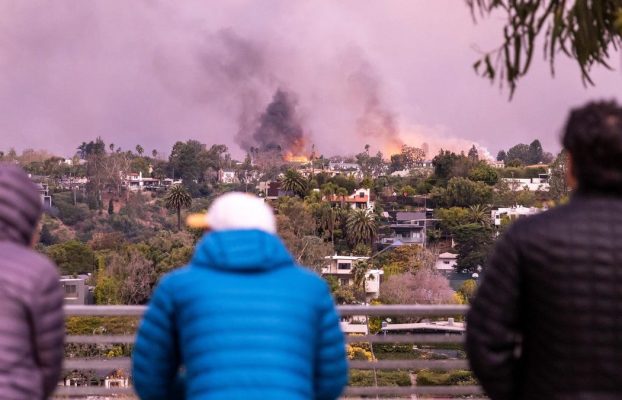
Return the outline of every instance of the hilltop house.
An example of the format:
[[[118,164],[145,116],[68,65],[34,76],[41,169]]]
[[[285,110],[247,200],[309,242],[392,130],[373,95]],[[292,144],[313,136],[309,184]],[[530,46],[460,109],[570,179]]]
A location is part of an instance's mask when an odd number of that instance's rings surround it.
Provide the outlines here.
[[[60,283],[63,290],[65,304],[72,305],[85,305],[94,303],[92,290],[94,289],[88,286],[86,282],[91,276],[86,275],[81,275],[77,276],[61,276]]]
[[[510,190],[515,191],[521,191],[525,190],[532,191],[549,191],[550,186],[549,181],[549,174],[539,174],[538,178],[502,178],[502,180],[508,184]]]
[[[336,255],[325,257],[327,264],[321,271],[323,276],[332,276],[337,278],[340,285],[343,286],[351,286],[353,283],[353,267],[360,261],[367,261],[370,257],[356,256],[343,256]],[[383,270],[372,269],[367,271],[365,279],[365,289],[367,301],[379,297],[380,291],[380,281]]]
[[[47,183],[37,183],[38,190],[41,197],[42,204],[44,204],[44,206],[51,207],[52,205],[52,198],[50,194],[49,193],[49,187]]]
[[[331,195],[326,197],[326,200],[330,202],[334,206],[338,205],[342,205],[347,206],[353,209],[365,209],[373,211],[374,203],[371,199],[371,194],[370,189],[362,188],[363,189],[358,189],[352,194],[348,196]]]
[[[494,225],[498,227],[502,225],[503,218],[507,218],[510,220],[514,220],[519,218],[537,214],[547,209],[532,207],[524,207],[518,204],[518,206],[506,208],[499,208],[491,211],[491,218],[493,221]]]
[[[147,177],[143,177],[142,171],[138,173],[130,173],[126,175],[122,178],[122,186],[131,192],[135,192],[147,190],[152,190],[165,189],[173,185],[182,183],[182,180],[175,180],[170,178],[160,179]]]
[[[426,212],[420,211],[413,212],[411,211],[399,211],[395,212],[388,212],[387,215],[390,221],[387,226],[390,231],[389,235],[382,235],[379,239],[380,244],[384,246],[400,244],[414,244],[425,245],[426,228],[428,220]]]
[[[435,270],[441,273],[447,277],[452,274],[455,270],[455,266],[457,265],[457,254],[446,252],[438,255],[435,265]]]
[[[220,169],[222,170],[218,170],[218,181],[221,183],[227,184],[231,184],[238,183],[239,182],[238,178],[236,174],[236,171],[227,169],[225,170]]]

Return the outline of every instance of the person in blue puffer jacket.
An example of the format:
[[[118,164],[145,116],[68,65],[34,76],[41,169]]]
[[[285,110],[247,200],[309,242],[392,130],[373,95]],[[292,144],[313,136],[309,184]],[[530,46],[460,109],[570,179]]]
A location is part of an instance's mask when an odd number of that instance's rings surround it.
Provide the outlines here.
[[[139,327],[133,354],[133,379],[136,392],[144,400],[171,399],[175,398],[192,400],[231,399],[293,400],[300,399],[334,399],[340,396],[348,377],[344,338],[329,289],[324,280],[312,272],[297,265],[277,235],[274,214],[261,198],[242,193],[228,193],[216,199],[206,214],[191,216],[188,225],[209,230],[199,242],[190,264],[166,275],[156,287],[145,315]]]

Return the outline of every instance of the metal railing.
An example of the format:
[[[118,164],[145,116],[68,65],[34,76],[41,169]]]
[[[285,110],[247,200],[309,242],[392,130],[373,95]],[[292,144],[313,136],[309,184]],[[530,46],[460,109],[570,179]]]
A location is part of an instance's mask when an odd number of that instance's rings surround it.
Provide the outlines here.
[[[400,316],[417,317],[446,317],[463,316],[467,310],[467,306],[457,305],[388,305],[368,306],[347,305],[337,307],[341,316],[392,317]],[[413,386],[383,386],[347,387],[345,394],[346,398],[364,396],[408,396],[412,395],[445,396],[481,396],[482,392],[480,386],[470,385],[440,386]],[[363,361],[355,360],[348,362],[351,370],[397,370],[418,371],[424,369],[443,371],[460,370],[468,370],[468,362],[463,359],[444,359],[438,360],[415,359],[411,360],[383,360]],[[462,344],[465,337],[461,334],[407,334],[371,335],[350,335],[346,338],[348,343],[360,343],[381,344],[385,343],[404,344],[451,345]],[[66,316],[135,317],[141,317],[147,307],[141,306],[65,306]],[[65,370],[130,370],[131,360],[127,356],[113,358],[67,358],[64,365]],[[131,388],[106,388],[95,386],[59,386],[56,396],[72,396],[132,394]],[[65,342],[75,344],[130,344],[134,342],[134,335],[68,335]]]

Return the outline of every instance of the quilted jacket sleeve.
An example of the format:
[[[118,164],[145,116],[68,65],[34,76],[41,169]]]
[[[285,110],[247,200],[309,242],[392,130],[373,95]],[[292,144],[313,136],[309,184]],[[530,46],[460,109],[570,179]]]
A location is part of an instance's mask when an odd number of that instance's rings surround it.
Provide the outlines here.
[[[498,241],[485,267],[482,281],[467,317],[467,330],[466,347],[472,369],[489,397],[494,400],[503,399],[511,399],[516,397],[518,366],[517,350],[520,342],[520,317],[519,313],[520,285],[520,258],[517,239],[512,228]]]
[[[43,390],[44,398],[48,398],[56,388],[61,373],[64,348],[64,335],[65,337],[63,306],[63,296],[61,287],[59,283],[59,277],[54,268],[50,265],[47,273],[41,275],[38,292],[34,297],[31,311],[34,342],[34,349],[37,361],[43,377]]]
[[[167,287],[171,281],[165,277],[155,290],[145,315],[138,330],[135,346],[133,352],[133,360],[132,373],[135,389],[141,400],[151,400],[184,398],[183,385],[180,381],[179,374],[180,361],[175,323],[175,312],[172,298]]]
[[[348,381],[348,372],[345,348],[344,336],[341,330],[338,316],[331,296],[326,286],[321,303],[320,312],[320,320],[316,353],[315,385],[314,386],[316,399],[320,400],[332,400],[338,398]]]

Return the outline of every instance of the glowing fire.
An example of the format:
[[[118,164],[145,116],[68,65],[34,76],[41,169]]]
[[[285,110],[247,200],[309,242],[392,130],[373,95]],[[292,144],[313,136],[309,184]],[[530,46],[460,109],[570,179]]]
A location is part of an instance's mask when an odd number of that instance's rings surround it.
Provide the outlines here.
[[[292,144],[288,150],[283,156],[283,159],[288,162],[301,163],[307,163],[310,159],[304,155],[305,150],[306,146],[305,140],[302,138],[298,138]]]
[[[301,163],[306,163],[309,161],[308,157],[307,157],[303,155],[294,155],[290,153],[289,153],[284,156],[284,160],[288,162]]]
[[[384,144],[383,153],[384,157],[388,158],[392,155],[401,153],[403,143],[402,141],[397,139],[394,139]]]

